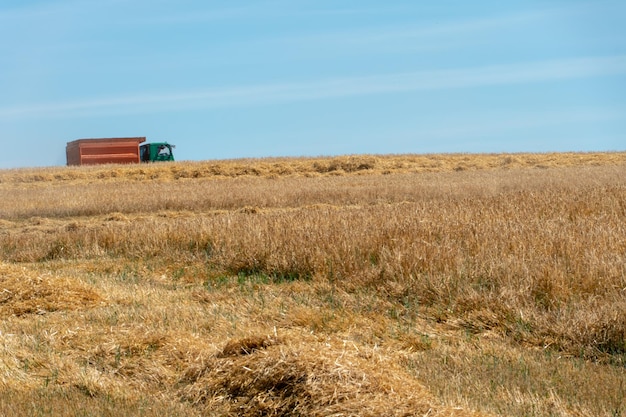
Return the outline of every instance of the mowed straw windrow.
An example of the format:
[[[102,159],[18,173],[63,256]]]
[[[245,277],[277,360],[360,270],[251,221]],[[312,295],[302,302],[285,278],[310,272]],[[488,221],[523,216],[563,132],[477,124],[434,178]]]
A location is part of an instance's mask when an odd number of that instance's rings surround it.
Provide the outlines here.
[[[0,187],[7,198],[0,201],[0,341],[0,415],[537,415],[620,416],[626,411],[626,153],[578,154],[353,156],[332,158],[292,158],[141,165],[1,170]]]

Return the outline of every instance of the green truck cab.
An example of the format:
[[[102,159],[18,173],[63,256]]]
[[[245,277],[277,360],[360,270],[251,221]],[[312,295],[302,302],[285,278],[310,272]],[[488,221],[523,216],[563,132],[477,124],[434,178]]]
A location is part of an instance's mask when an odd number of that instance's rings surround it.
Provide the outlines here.
[[[173,161],[174,161],[173,149],[176,146],[171,145],[166,142],[159,142],[155,143],[151,143],[140,145],[140,158],[141,162]]]

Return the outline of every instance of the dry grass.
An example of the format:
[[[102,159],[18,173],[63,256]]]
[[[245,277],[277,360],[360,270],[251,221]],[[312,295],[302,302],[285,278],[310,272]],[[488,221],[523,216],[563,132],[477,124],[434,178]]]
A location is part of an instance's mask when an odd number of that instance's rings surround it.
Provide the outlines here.
[[[43,183],[78,182],[100,183],[110,181],[135,181],[196,179],[209,178],[261,177],[270,178],[303,176],[307,177],[353,175],[440,172],[527,168],[549,168],[573,166],[621,165],[626,162],[626,153],[622,152],[608,153],[494,154],[444,154],[422,155],[361,155],[309,158],[279,158],[245,159],[193,162],[179,162],[162,164],[134,165],[108,165],[56,168],[32,168],[5,170],[0,173],[0,184],[34,185]]]
[[[256,160],[123,166],[12,170],[0,172],[0,188],[7,196],[0,204],[0,415],[495,415],[622,416],[626,408],[626,153],[588,154],[447,155]]]
[[[0,264],[0,276],[2,276],[2,293],[0,297],[0,317],[23,316],[29,314],[45,314],[50,312],[93,307],[101,298],[96,292],[75,280],[65,279],[47,274],[39,274],[34,276],[25,269],[5,264]]]

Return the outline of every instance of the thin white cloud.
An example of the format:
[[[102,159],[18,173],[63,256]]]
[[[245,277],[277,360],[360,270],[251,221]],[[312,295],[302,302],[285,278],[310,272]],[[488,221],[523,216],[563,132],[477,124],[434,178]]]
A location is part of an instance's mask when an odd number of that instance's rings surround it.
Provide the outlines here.
[[[100,0],[96,2],[92,2],[81,0],[56,0],[23,5],[17,7],[7,8],[0,7],[0,22],[5,21],[30,21],[42,18],[48,19],[60,16],[66,16],[96,7],[114,6],[123,2],[125,0]]]
[[[366,45],[370,46],[374,43],[383,43],[396,42],[402,40],[426,40],[439,39],[451,36],[461,36],[465,34],[474,34],[481,31],[497,30],[505,28],[509,28],[526,24],[553,16],[559,13],[561,16],[569,11],[568,9],[550,9],[512,14],[462,20],[453,20],[431,24],[396,25],[384,27],[366,27],[343,32],[338,32],[293,36],[271,39],[261,39],[259,43],[270,41],[295,44],[310,43],[348,44],[353,45]]]
[[[342,45],[344,55],[347,47],[356,49],[364,48],[368,51],[377,48],[387,51],[408,50],[426,50],[447,49],[451,47],[459,47],[470,42],[475,42],[474,35],[481,34],[488,34],[496,40],[504,32],[523,28],[529,32],[541,27],[558,25],[564,22],[573,22],[592,13],[602,12],[606,14],[622,12],[623,8],[614,2],[598,0],[592,3],[575,1],[562,5],[532,7],[521,9],[511,13],[495,14],[484,13],[482,17],[462,18],[446,18],[433,23],[432,18],[426,22],[416,17],[413,23],[396,24],[388,26],[377,25],[356,27],[345,30],[339,30],[320,33],[305,33],[282,35],[271,38],[260,38],[256,40],[245,40],[249,43],[254,42],[260,45],[272,44],[294,46],[305,50],[308,45],[319,49],[325,45],[335,48]],[[418,8],[414,7],[407,11],[415,13]],[[404,21],[411,22],[410,18]]]
[[[283,0],[270,0],[262,1],[258,0],[239,6],[231,4],[226,7],[217,7],[213,4],[209,7],[205,4],[196,10],[180,11],[180,7],[174,8],[171,13],[156,13],[141,15],[118,19],[115,23],[128,24],[152,25],[177,24],[188,24],[210,22],[217,20],[251,18],[258,19],[286,18],[320,16],[371,15],[379,15],[383,13],[403,13],[410,9],[387,5],[383,7],[363,7],[343,8],[339,7],[327,8],[315,6],[311,7]]]
[[[68,117],[136,113],[147,113],[199,108],[222,108],[252,106],[274,103],[319,100],[366,95],[430,91],[537,83],[626,74],[626,55],[600,57],[587,57],[536,62],[434,71],[425,71],[321,80],[300,83],[266,84],[163,93],[148,93],[120,96],[6,107],[0,108],[0,118],[7,119],[41,117]]]
[[[515,130],[551,126],[557,126],[565,124],[603,122],[625,118],[626,114],[622,108],[575,108],[571,109],[535,112],[513,113],[508,112],[504,113],[497,112],[489,114],[489,120],[482,119],[464,123],[460,125],[440,127],[422,131],[412,132],[413,137],[420,137],[434,139],[448,139],[477,137]]]
[[[146,26],[155,25],[163,26],[164,25],[174,25],[206,23],[223,20],[230,20],[239,19],[247,17],[261,17],[266,11],[257,4],[256,5],[222,8],[203,9],[184,12],[174,12],[170,14],[149,14],[142,15],[136,14],[132,16],[120,16],[115,22],[116,25],[125,25],[129,26],[142,25]]]

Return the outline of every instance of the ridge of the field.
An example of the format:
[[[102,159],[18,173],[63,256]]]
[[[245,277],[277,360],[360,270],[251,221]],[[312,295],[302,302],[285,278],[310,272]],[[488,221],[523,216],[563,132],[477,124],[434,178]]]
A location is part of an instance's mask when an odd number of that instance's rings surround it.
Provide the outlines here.
[[[626,163],[626,152],[588,152],[582,153],[570,152],[566,153],[467,154],[440,154],[372,155],[350,155],[330,157],[303,157],[257,158],[205,161],[185,161],[170,163],[83,166],[10,169],[0,170],[0,183],[36,183],[41,182],[95,180],[169,180],[193,178],[229,178],[247,176],[275,178],[281,176],[315,176],[326,175],[414,173],[523,168],[542,168],[576,166],[591,166]]]
[[[0,171],[0,351],[0,416],[431,416],[624,416],[626,410],[626,152],[598,153],[394,155],[359,155],[318,158],[274,158],[144,164],[10,169]]]

